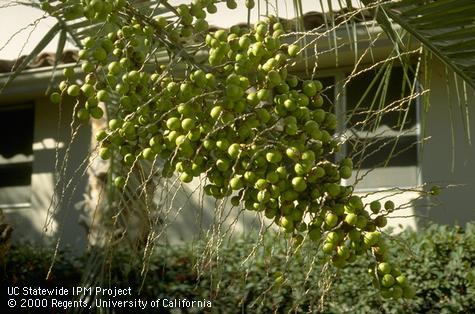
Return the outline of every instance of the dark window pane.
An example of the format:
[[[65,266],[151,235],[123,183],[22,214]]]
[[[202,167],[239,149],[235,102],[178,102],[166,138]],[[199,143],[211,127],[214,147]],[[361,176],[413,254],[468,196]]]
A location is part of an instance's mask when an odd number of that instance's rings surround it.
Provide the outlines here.
[[[388,167],[409,167],[417,164],[417,136],[402,136],[397,139],[395,138],[377,138],[358,140],[359,141],[351,140],[347,143],[348,154],[353,157],[354,164],[363,169],[370,169],[374,167],[382,167],[386,165]]]
[[[24,162],[20,163],[5,164],[0,165],[0,188],[4,187],[13,186],[30,186],[31,182],[32,166],[32,162]]]
[[[411,85],[413,81],[413,76],[408,72],[409,81],[404,79],[403,69],[400,67],[393,67],[388,78],[383,78],[385,73],[380,73],[376,70],[364,72],[351,80],[347,85],[346,91],[347,107],[347,126],[355,129],[378,133],[382,125],[397,131],[401,129],[406,130],[413,128],[416,124],[416,101],[403,101],[403,98],[410,95]]]
[[[18,108],[0,108],[0,205],[9,205],[30,202],[32,166],[33,151],[32,150],[34,126],[34,110],[33,106]]]
[[[8,159],[19,154],[26,156],[32,156],[32,150],[33,134],[34,120],[33,122],[34,114],[32,106],[27,108],[15,109],[0,109],[0,154],[3,159]]]

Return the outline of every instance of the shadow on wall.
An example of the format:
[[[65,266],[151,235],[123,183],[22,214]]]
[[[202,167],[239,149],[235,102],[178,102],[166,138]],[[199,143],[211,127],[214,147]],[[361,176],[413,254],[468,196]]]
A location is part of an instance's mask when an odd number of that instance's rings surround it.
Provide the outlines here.
[[[174,200],[170,202],[163,212],[168,213],[165,217],[165,221],[169,223],[166,232],[166,241],[173,244],[185,241],[192,241],[202,237],[213,235],[228,236],[237,235],[253,231],[258,231],[261,226],[261,222],[257,213],[239,209],[231,206],[230,201],[218,200],[203,194],[204,179],[195,178],[191,183],[181,186],[178,191]]]
[[[86,159],[88,155],[91,132],[89,127],[83,125],[74,136],[74,140],[70,145],[71,131],[72,104],[66,103],[62,105],[61,121],[58,126],[58,107],[53,105],[47,99],[40,99],[35,102],[35,124],[33,151],[34,158],[31,185],[31,209],[25,210],[26,215],[31,221],[29,228],[25,226],[18,227],[22,233],[30,233],[34,236],[27,236],[32,240],[55,243],[60,238],[60,249],[68,246],[72,248],[72,252],[82,253],[86,244],[86,235],[84,230],[79,224],[80,213],[74,205],[83,201],[87,178],[84,170],[87,165]],[[57,206],[51,206],[52,200]],[[43,231],[46,225],[47,230]],[[15,221],[15,225],[20,224]]]
[[[39,239],[48,238],[33,222],[31,215],[28,214],[28,209],[17,209],[19,210],[9,211],[4,213],[5,217],[4,223],[10,224],[13,228],[13,231],[11,235],[12,242],[38,242]]]
[[[65,118],[61,127],[62,131],[60,137],[60,142],[66,143],[64,151],[63,149],[58,157],[60,164],[64,161],[64,166],[63,171],[54,178],[54,182],[59,182],[55,193],[58,200],[57,210],[53,216],[58,226],[54,239],[60,239],[65,246],[72,246],[74,252],[80,253],[87,247],[86,234],[85,230],[80,224],[80,219],[81,213],[77,205],[84,202],[86,188],[88,181],[86,170],[89,163],[88,158],[91,134],[91,130],[89,125],[82,125],[71,144],[70,131],[71,133],[70,120],[72,113],[72,105],[65,114]],[[68,148],[69,152],[65,155]],[[72,127],[76,128],[77,124]]]
[[[456,81],[452,72],[446,73],[447,69],[438,60],[433,60],[430,75],[430,106],[427,111],[421,112],[424,137],[430,137],[423,145],[420,156],[420,167],[423,181],[429,185],[437,185],[448,188],[442,188],[440,195],[415,204],[418,214],[429,217],[421,219],[420,223],[424,224],[430,221],[442,224],[458,224],[464,226],[467,222],[475,220],[475,145],[471,144],[467,132],[471,132],[472,142],[474,133],[471,125],[475,119],[475,92],[468,87],[465,91],[467,97],[466,101],[457,97],[463,84],[460,80]],[[446,77],[452,78],[447,82]]]

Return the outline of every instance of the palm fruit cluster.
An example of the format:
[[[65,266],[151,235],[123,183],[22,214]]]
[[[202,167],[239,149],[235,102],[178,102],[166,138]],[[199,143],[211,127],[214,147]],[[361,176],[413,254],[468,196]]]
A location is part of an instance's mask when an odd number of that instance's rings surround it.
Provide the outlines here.
[[[127,1],[67,0],[55,5],[45,2],[42,7],[52,14],[67,19],[84,17],[92,23],[102,23],[98,34],[84,39],[80,54],[83,84],[75,84],[73,70],[65,70],[65,80],[59,84],[59,91],[51,95],[52,102],[60,102],[67,95],[78,99],[83,106],[77,111],[77,118],[85,122],[102,117],[106,107],[109,120],[108,127],[95,135],[101,146],[99,154],[105,160],[113,158],[122,162],[124,173],[116,173],[115,184],[121,190],[126,183],[126,174],[135,163],[141,160],[154,161],[158,158],[164,161],[162,176],[169,177],[176,173],[183,183],[189,183],[195,178],[205,175],[207,182],[203,192],[217,199],[229,197],[233,206],[244,206],[247,210],[261,212],[293,237],[298,244],[306,236],[316,242],[336,267],[342,267],[355,260],[356,256],[371,253],[378,264],[369,271],[385,297],[411,297],[414,293],[404,276],[387,261],[384,239],[379,229],[386,225],[386,214],[395,209],[391,200],[385,203],[383,213],[379,201],[369,204],[372,214],[366,210],[361,198],[353,194],[353,187],[342,185],[342,180],[352,177],[353,163],[349,157],[334,163],[332,156],[341,146],[334,136],[337,120],[335,114],[323,108],[322,83],[317,80],[303,80],[288,71],[302,49],[297,45],[283,42],[285,31],[278,19],[269,17],[249,28],[235,26],[228,30],[209,31],[206,14],[216,12],[216,0],[198,0],[172,9],[175,18],[151,17]],[[189,49],[184,49],[187,41],[200,43],[208,54],[207,62],[197,63]],[[155,65],[155,53],[160,50],[168,51],[169,64]],[[236,8],[235,1],[226,1],[229,8]]]

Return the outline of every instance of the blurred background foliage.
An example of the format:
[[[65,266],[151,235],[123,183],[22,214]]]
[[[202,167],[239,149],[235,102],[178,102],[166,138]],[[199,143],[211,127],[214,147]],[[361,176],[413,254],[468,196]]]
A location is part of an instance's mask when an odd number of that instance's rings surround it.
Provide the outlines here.
[[[143,261],[137,258],[137,251],[122,250],[111,255],[106,251],[101,251],[106,261],[99,285],[103,287],[132,287],[133,295],[145,300],[154,300],[158,298],[198,300],[212,300],[212,307],[204,312],[222,313],[223,309],[228,313],[312,312],[333,313],[474,313],[475,306],[475,224],[468,224],[466,228],[432,225],[422,231],[415,232],[410,230],[394,237],[396,245],[390,248],[390,253],[397,264],[404,265],[404,271],[417,290],[417,296],[411,300],[386,300],[381,298],[371,286],[370,278],[367,274],[368,258],[362,255],[352,266],[337,271],[338,276],[331,274],[333,270],[312,262],[320,257],[314,244],[307,241],[289,258],[290,242],[277,233],[267,233],[262,242],[256,244],[256,235],[250,235],[232,240],[221,248],[218,255],[203,259],[203,248],[207,241],[175,247],[166,246],[157,248],[150,257],[148,273],[143,277],[140,271]],[[68,251],[60,252],[56,259],[51,279],[44,280],[50,266],[53,250],[31,246],[13,246],[2,267],[0,286],[16,286],[26,283],[30,286],[53,287],[61,286],[69,288],[79,285],[84,269],[90,268],[92,253],[74,259]],[[250,252],[254,252],[252,258],[248,258]]]

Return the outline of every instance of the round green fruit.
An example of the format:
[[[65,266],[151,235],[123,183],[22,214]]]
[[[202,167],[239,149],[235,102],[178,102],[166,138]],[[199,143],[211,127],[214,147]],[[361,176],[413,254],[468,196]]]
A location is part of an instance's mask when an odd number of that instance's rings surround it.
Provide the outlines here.
[[[89,120],[90,116],[90,115],[87,109],[83,108],[80,108],[77,113],[77,117],[80,121],[84,122]]]
[[[156,153],[151,149],[153,148],[145,148],[142,152],[142,156],[143,156],[145,160],[152,161],[155,159],[156,155]]]
[[[257,97],[259,101],[265,101],[269,99],[271,94],[269,90],[267,89],[260,89],[257,93]]]
[[[296,160],[300,158],[300,152],[297,147],[290,147],[286,149],[286,155],[291,159],[292,159]]]
[[[390,274],[392,269],[392,268],[389,263],[385,262],[378,264],[378,271],[379,271],[383,274]]]
[[[225,138],[223,138],[216,141],[216,147],[222,151],[227,151],[227,150],[229,147],[229,141]]]
[[[394,299],[398,299],[402,297],[403,295],[403,289],[400,287],[396,285],[390,288],[392,294],[392,298]]]
[[[210,112],[210,117],[215,120],[219,118],[223,110],[221,106],[216,106],[212,108]]]
[[[350,254],[350,250],[345,246],[338,246],[337,249],[337,255],[343,259],[345,260],[349,258]]]
[[[404,275],[400,275],[396,277],[396,281],[399,285],[403,287],[407,287],[408,286],[408,282],[406,277]]]
[[[135,160],[135,156],[133,154],[129,153],[125,155],[123,159],[125,164],[130,165],[132,165],[133,164]]]
[[[81,90],[79,86],[74,84],[75,85],[70,85],[67,90],[67,94],[70,96],[74,97],[78,97],[80,94]]]
[[[57,92],[53,92],[50,96],[50,100],[52,103],[59,104],[61,101],[61,94]]]
[[[258,179],[255,183],[254,185],[257,190],[263,190],[265,189],[267,185],[267,181],[264,179]]]
[[[349,179],[351,177],[352,173],[352,169],[346,166],[342,166],[339,171],[340,175],[341,178],[345,179]]]
[[[224,172],[228,170],[230,166],[230,164],[228,160],[226,159],[218,159],[216,162],[216,166],[219,171]]]
[[[295,44],[292,44],[288,46],[288,53],[290,57],[294,57],[297,56],[298,52],[299,52],[300,48],[299,46]]]
[[[240,176],[236,176],[230,179],[229,184],[232,190],[241,190],[239,189],[243,188],[243,181],[241,177]]]
[[[226,0],[226,6],[230,9],[235,9],[237,8],[237,4],[235,0]]]
[[[96,135],[95,137],[97,141],[101,141],[105,139],[107,136],[107,132],[104,130],[100,130]]]
[[[325,215],[325,221],[326,225],[330,228],[332,228],[336,226],[338,222],[338,216],[330,212]]]
[[[334,183],[329,183],[331,184],[327,184],[325,187],[326,192],[332,197],[336,197],[341,193],[341,189],[339,185]]]
[[[390,201],[386,201],[384,205],[384,208],[388,211],[390,212],[394,210],[395,209],[395,205],[394,202],[389,200]]]
[[[181,182],[186,183],[188,183],[192,181],[193,179],[193,175],[189,173],[185,172],[183,172],[180,176],[179,178]]]
[[[358,218],[358,216],[357,215],[353,213],[350,213],[346,215],[345,220],[346,223],[352,226],[355,226],[357,222]]]
[[[326,239],[327,242],[335,243],[335,244],[340,242],[342,239],[341,233],[333,231],[327,234]]]
[[[98,61],[105,61],[103,60],[107,59],[107,54],[106,50],[100,47],[94,49],[92,53],[93,58],[94,58]]]
[[[320,241],[321,237],[322,234],[320,229],[318,228],[313,228],[309,230],[308,233],[309,238],[313,241],[316,242]]]
[[[304,81],[302,85],[302,91],[306,96],[311,97],[315,96],[317,92],[317,87],[314,81]]]
[[[369,246],[373,246],[377,244],[380,240],[381,239],[381,235],[380,232],[375,231],[373,232],[369,232],[364,235],[364,243]]]
[[[288,231],[290,231],[294,229],[294,225],[293,220],[289,219],[288,218],[284,216],[285,217],[281,217],[280,221],[280,225],[285,229]]]
[[[375,214],[379,213],[381,209],[381,203],[378,201],[374,201],[370,203],[370,207],[371,211]]]
[[[181,125],[182,129],[186,131],[189,131],[195,127],[195,121],[193,119],[189,118],[186,118],[182,120]]]
[[[285,280],[285,277],[282,275],[278,276],[277,276],[274,281],[275,285],[279,286],[283,284]]]
[[[96,95],[96,99],[97,97],[98,101],[102,101],[103,102],[107,101],[109,96],[107,91],[105,90],[99,90]]]
[[[114,185],[118,188],[120,189],[124,187],[126,182],[126,179],[124,177],[120,176],[119,176],[114,179]]]
[[[234,196],[231,198],[231,202],[232,206],[239,206],[241,202],[240,199],[240,197],[238,196]]]
[[[111,119],[108,124],[109,128],[113,131],[119,129],[122,125],[122,124],[121,120],[117,119]]]
[[[270,70],[267,75],[267,79],[270,84],[274,86],[276,86],[280,84],[282,80],[281,77],[277,71],[273,70]]]
[[[282,155],[279,151],[273,150],[266,153],[266,159],[269,163],[278,164],[282,159]]]
[[[385,216],[379,215],[381,216],[376,217],[374,221],[375,225],[380,228],[382,228],[386,226],[387,224],[387,218]]]
[[[355,226],[356,227],[361,230],[365,229],[366,225],[368,224],[368,220],[365,216],[359,215],[357,218],[357,220]]]
[[[407,299],[411,299],[415,297],[416,293],[416,289],[410,286],[406,286],[404,287],[403,288],[403,297]]]
[[[180,128],[181,124],[179,118],[176,117],[172,117],[167,120],[166,125],[169,130],[178,130]]]
[[[327,242],[323,244],[322,251],[327,254],[331,254],[333,251],[335,247],[333,243],[329,242]]]
[[[90,98],[88,97],[92,97],[94,94],[95,90],[93,86],[94,85],[88,84],[84,84],[81,86],[81,90],[84,96]]]
[[[354,195],[349,198],[348,202],[351,207],[358,211],[363,209],[364,207],[364,205],[360,197],[356,195]]]
[[[395,280],[393,276],[389,274],[386,274],[382,277],[381,282],[382,286],[388,288],[393,286],[395,282]]]
[[[238,157],[240,152],[240,145],[236,143],[232,143],[228,148],[228,152],[227,150],[229,156],[234,159]]]
[[[104,112],[103,111],[100,107],[94,107],[89,110],[89,112],[91,117],[95,119],[99,119],[103,117]]]
[[[307,184],[304,178],[302,177],[294,177],[291,182],[292,184],[293,189],[298,192],[302,192],[306,190],[307,188]]]

